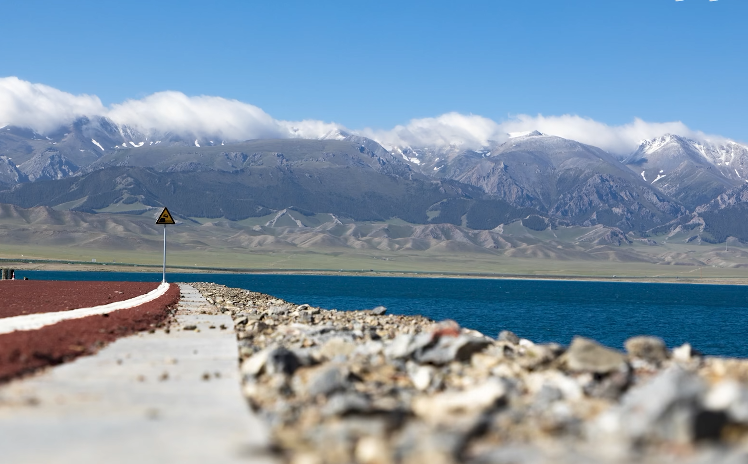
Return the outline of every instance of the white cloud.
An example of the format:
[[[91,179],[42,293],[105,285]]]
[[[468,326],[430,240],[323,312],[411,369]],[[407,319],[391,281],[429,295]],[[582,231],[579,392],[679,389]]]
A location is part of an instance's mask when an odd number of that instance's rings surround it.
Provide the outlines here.
[[[264,138],[317,138],[341,126],[316,120],[306,120],[294,122],[274,119],[260,108],[237,100],[230,100],[219,97],[207,96],[190,97],[180,92],[166,91],[156,93],[139,100],[129,100],[121,104],[113,105],[106,115],[115,122],[132,126],[145,133],[162,132],[187,133],[201,137],[217,136],[229,140],[240,140]]]
[[[274,138],[288,138],[288,131],[277,121],[258,107],[234,100],[230,100],[219,97],[203,96],[189,97],[180,92],[166,91],[156,93],[139,100],[128,100],[120,104],[114,104],[104,115],[120,124],[126,124],[144,133],[163,132],[186,133],[200,137],[217,136],[227,139]]]
[[[32,128],[42,133],[51,131],[82,116],[105,116],[120,124],[126,124],[148,134],[167,132],[200,137],[219,137],[226,140],[243,140],[257,138],[319,138],[337,129],[366,136],[378,141],[388,148],[395,146],[452,146],[464,148],[479,148],[494,142],[506,141],[509,133],[524,132],[535,130],[597,146],[614,153],[625,154],[634,150],[640,141],[671,133],[699,140],[726,140],[718,136],[711,136],[691,129],[681,122],[652,123],[637,119],[628,124],[612,126],[587,118],[574,115],[544,116],[517,115],[498,122],[482,116],[449,113],[436,117],[416,119],[388,130],[366,128],[351,131],[338,124],[315,120],[289,121],[277,120],[258,107],[240,101],[211,96],[188,96],[180,92],[170,91],[159,92],[137,100],[129,100],[106,108],[96,96],[70,94],[42,84],[35,84],[12,77],[0,78],[0,126],[13,125]]]
[[[391,130],[376,130],[366,129],[361,132],[365,135],[379,141],[388,147],[406,145],[415,147],[424,146],[443,146],[452,145],[475,149],[488,145],[490,141],[503,142],[508,139],[510,133],[521,133],[537,130],[545,134],[558,136],[598,147],[613,153],[625,154],[633,152],[642,140],[654,138],[668,133],[679,135],[697,140],[724,141],[723,137],[705,134],[691,129],[681,122],[651,123],[637,118],[632,122],[624,125],[612,126],[587,118],[574,115],[550,116],[517,115],[499,123],[480,116],[449,113],[435,118],[412,119],[407,125],[399,125]]]
[[[699,131],[694,131],[681,122],[652,123],[635,118],[633,122],[624,125],[612,126],[587,118],[574,115],[552,116],[547,117],[542,115],[534,116],[518,115],[502,123],[502,128],[507,132],[513,132],[537,130],[543,133],[574,140],[601,148],[614,153],[628,153],[634,150],[642,140],[655,138],[669,133],[699,140],[710,140],[714,141],[727,140],[719,136],[710,136]]]
[[[301,121],[277,121],[287,132],[289,137],[313,139],[322,137],[335,129],[350,132],[341,125],[333,123],[329,123],[317,120],[303,120]]]
[[[13,77],[0,78],[0,126],[14,125],[33,129],[41,133],[52,131],[62,125],[70,123],[80,116],[91,116],[105,113],[106,109],[98,97],[90,95],[75,95],[41,84],[35,84]]]
[[[433,118],[412,119],[407,125],[399,125],[390,130],[379,130],[365,129],[360,132],[364,135],[378,141],[386,147],[409,145],[414,147],[425,146],[440,146],[453,145],[474,148],[488,145],[490,141],[504,141],[508,136],[495,121],[481,116],[467,115],[452,112]]]

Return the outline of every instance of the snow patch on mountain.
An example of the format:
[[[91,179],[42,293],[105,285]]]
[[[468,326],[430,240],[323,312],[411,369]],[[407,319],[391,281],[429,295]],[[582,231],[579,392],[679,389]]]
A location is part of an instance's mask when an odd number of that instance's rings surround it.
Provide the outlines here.
[[[534,131],[522,131],[520,132],[511,132],[508,134],[510,139],[513,138],[521,137],[526,136],[533,132]]]
[[[105,151],[104,149],[95,139],[91,139],[92,143],[94,144],[103,151]]]
[[[646,161],[650,163],[654,160],[658,159],[662,162],[667,159],[674,161],[685,160],[690,156],[693,161],[700,159],[716,167],[738,165],[732,169],[719,169],[725,177],[731,177],[734,170],[740,178],[748,173],[748,147],[733,141],[716,142],[704,141],[698,141],[675,135],[667,134],[660,137],[648,140],[643,140],[640,144],[639,148],[626,159],[625,164],[635,164],[641,161]],[[740,170],[744,170],[742,176]]]
[[[532,130],[530,131],[512,132],[508,133],[509,138],[530,137],[544,136],[545,134],[542,133],[537,130]]]
[[[343,140],[350,136],[351,134],[338,128],[335,128],[326,133],[318,138],[321,140]]]
[[[664,136],[649,140],[643,140],[639,142],[639,148],[637,152],[646,155],[651,154],[655,152],[672,141],[673,137],[669,134],[664,135]]]

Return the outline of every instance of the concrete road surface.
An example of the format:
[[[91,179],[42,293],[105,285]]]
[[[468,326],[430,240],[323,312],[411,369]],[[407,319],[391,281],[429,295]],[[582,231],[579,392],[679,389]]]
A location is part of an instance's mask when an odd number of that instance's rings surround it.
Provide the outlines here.
[[[190,285],[180,284],[182,295],[176,323],[168,335],[163,329],[151,334],[145,333],[120,339],[93,356],[82,357],[71,363],[46,370],[39,374],[0,386],[0,462],[10,464],[25,463],[268,463],[277,461],[268,452],[268,429],[251,411],[241,394],[237,360],[237,346],[231,318],[226,315],[202,315],[201,310],[212,309],[204,298]],[[193,324],[200,330],[180,330]]]

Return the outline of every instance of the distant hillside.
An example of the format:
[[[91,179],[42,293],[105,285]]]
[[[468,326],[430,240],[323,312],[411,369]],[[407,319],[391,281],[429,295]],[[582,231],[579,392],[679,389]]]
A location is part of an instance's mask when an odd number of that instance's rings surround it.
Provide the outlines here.
[[[446,256],[457,254],[483,255],[492,259],[545,259],[567,261],[601,261],[673,264],[689,264],[688,259],[671,257],[669,250],[631,240],[618,229],[601,226],[584,227],[570,226],[539,227],[533,220],[516,220],[492,230],[476,230],[449,224],[409,224],[399,220],[380,222],[354,222],[328,214],[313,214],[295,209],[286,209],[264,216],[238,221],[198,218],[177,218],[176,226],[169,226],[169,249],[174,252],[185,251],[208,252],[219,250],[235,253],[238,260],[250,258],[254,252],[274,253],[292,251],[350,255],[364,253],[368,256],[395,259],[403,253],[424,253],[428,256]],[[58,253],[78,254],[82,251],[159,252],[162,246],[162,228],[154,223],[161,208],[154,208],[142,213],[89,213],[73,211],[60,211],[47,207],[22,208],[0,203],[0,243],[7,247],[54,247]]]
[[[398,219],[415,224],[449,224],[476,230],[490,230],[517,220],[539,230],[568,225],[590,226],[601,225],[643,237],[664,232],[678,234],[690,226],[699,232],[686,240],[720,241],[729,237],[748,237],[732,224],[742,214],[737,207],[714,209],[712,202],[748,184],[748,148],[732,141],[698,142],[670,134],[643,142],[635,152],[620,159],[596,147],[534,131],[483,147],[470,149],[458,146],[384,147],[374,140],[334,130],[317,140],[295,139],[227,140],[205,135],[162,133],[145,134],[103,118],[83,118],[44,135],[18,126],[0,128],[0,201],[25,207],[48,206],[60,210],[112,213],[138,212],[166,204],[181,217],[241,219],[260,217],[292,208],[311,214],[329,214],[354,221],[379,221]]]
[[[137,211],[167,205],[173,213],[183,217],[242,219],[262,216],[291,207],[310,213],[330,213],[336,216],[357,221],[380,221],[396,218],[423,225],[431,220],[481,228],[492,228],[503,223],[539,212],[530,208],[516,208],[501,200],[486,198],[479,189],[447,181],[434,182],[417,178],[410,179],[386,175],[346,165],[321,169],[300,169],[281,163],[275,166],[257,166],[232,172],[222,171],[158,172],[151,169],[124,167],[106,168],[78,177],[22,184],[10,191],[0,192],[0,201],[25,207],[44,206],[88,212],[114,212]]]

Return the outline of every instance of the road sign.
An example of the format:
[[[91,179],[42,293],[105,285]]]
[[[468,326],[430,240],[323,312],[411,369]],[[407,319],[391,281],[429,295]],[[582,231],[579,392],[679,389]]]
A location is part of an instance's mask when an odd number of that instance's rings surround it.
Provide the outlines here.
[[[165,207],[156,222],[156,224],[172,225],[176,224],[173,218],[166,207]]]
[[[166,207],[165,206],[162,212],[156,222],[156,224],[160,224],[164,225],[164,236],[163,259],[163,278],[162,282],[166,282],[165,276],[166,258],[166,225],[173,225],[176,223]]]

